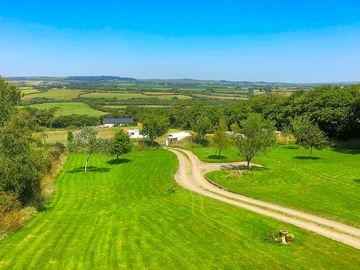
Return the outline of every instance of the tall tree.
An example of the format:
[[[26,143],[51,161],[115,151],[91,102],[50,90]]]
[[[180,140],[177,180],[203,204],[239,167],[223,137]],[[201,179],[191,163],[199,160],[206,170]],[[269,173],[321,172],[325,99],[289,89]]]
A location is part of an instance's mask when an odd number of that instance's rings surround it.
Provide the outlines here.
[[[68,147],[71,152],[82,153],[86,154],[86,160],[84,170],[86,174],[88,170],[89,161],[92,154],[97,153],[104,153],[109,154],[111,147],[111,143],[105,139],[97,138],[97,130],[93,127],[85,127],[79,132],[74,134],[72,141],[68,141]]]
[[[142,132],[143,135],[148,137],[151,143],[153,144],[156,138],[161,136],[161,135],[165,134],[168,129],[169,125],[168,118],[164,116],[158,116],[154,114],[153,114],[146,117],[143,123],[143,127]]]
[[[120,155],[122,155],[131,152],[133,146],[130,139],[129,135],[121,129],[115,134],[113,144],[111,149],[111,153],[112,155],[116,155],[116,159],[118,160]]]
[[[250,114],[248,118],[242,122],[240,127],[237,125],[233,125],[233,130],[235,134],[232,137],[235,144],[245,159],[247,163],[247,168],[250,169],[250,163],[253,158],[254,157],[266,151],[271,145],[275,143],[276,137],[274,132],[275,130],[274,125],[271,121],[264,120],[260,114]]]
[[[213,130],[213,126],[211,121],[207,114],[201,114],[192,124],[192,129],[196,132],[197,136],[197,141],[201,143],[203,143],[205,140],[205,136]]]
[[[10,118],[4,124],[0,131],[0,191],[13,194],[17,198],[24,203],[33,198],[40,191],[40,179],[46,169],[47,163],[47,155],[42,146],[42,141],[38,138],[34,137],[33,134],[37,129],[36,124],[36,119],[25,111],[20,110],[12,114]]]
[[[326,136],[322,130],[317,125],[312,123],[307,117],[297,117],[292,120],[291,124],[292,124],[293,133],[296,139],[296,143],[306,149],[310,149],[309,157],[312,158],[313,147],[314,148],[321,151],[323,149],[328,145],[328,140]]]
[[[15,108],[15,107],[20,101],[20,91],[17,90],[16,85],[11,83],[7,82],[4,78],[0,77],[0,126],[7,120]]]
[[[222,150],[229,146],[230,142],[229,136],[226,133],[228,129],[224,119],[222,117],[219,121],[219,123],[214,133],[213,142],[214,144],[217,148],[217,155],[220,156]]]

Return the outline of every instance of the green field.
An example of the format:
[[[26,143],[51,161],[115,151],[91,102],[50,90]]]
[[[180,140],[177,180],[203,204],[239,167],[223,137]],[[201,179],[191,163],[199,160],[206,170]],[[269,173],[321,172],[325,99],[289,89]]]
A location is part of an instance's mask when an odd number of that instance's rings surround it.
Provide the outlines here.
[[[233,206],[203,197],[178,187],[176,193],[169,193],[168,188],[174,185],[173,177],[176,167],[177,161],[174,155],[164,150],[133,152],[118,164],[114,164],[109,157],[97,155],[92,157],[88,175],[83,173],[84,156],[71,155],[64,169],[57,178],[56,194],[51,203],[30,222],[0,244],[0,269],[206,269],[282,269],[286,268],[293,269],[355,269],[360,263],[360,251],[269,218],[254,214]],[[296,241],[291,246],[280,246],[263,241],[266,232],[282,228],[287,228],[296,235]]]
[[[40,109],[46,109],[56,107],[58,108],[58,111],[56,112],[56,116],[70,115],[73,114],[86,115],[91,116],[98,117],[104,114],[105,113],[94,109],[93,109],[88,105],[84,103],[80,102],[70,102],[66,103],[45,103],[39,104],[29,105],[29,107]]]
[[[154,95],[148,94],[144,94],[128,92],[93,92],[95,93],[90,93],[81,95],[81,97],[86,98],[102,99],[100,98],[108,99],[112,99],[116,98],[117,99],[133,99],[131,98],[143,99],[154,98],[166,100],[171,100],[172,98],[183,99],[192,99],[190,98],[192,97],[183,95],[165,94],[160,95],[158,94],[152,94]]]
[[[25,95],[22,100],[28,100],[36,98],[45,98],[59,100],[70,100],[76,98],[81,94],[86,92],[86,90],[72,89],[54,89],[43,92],[32,94]]]
[[[19,87],[19,89],[21,93],[22,97],[23,96],[30,94],[38,93],[41,92],[37,89],[33,87],[27,86],[29,87]]]
[[[240,175],[230,170],[212,172],[207,175],[211,180],[227,187],[232,191],[258,199],[271,202],[332,218],[360,228],[360,211],[355,210],[360,206],[360,151],[356,150],[348,151],[344,149],[328,149],[321,152],[315,151],[316,159],[311,160],[307,158],[309,152],[292,145],[282,145],[274,148],[266,155],[255,158],[254,162],[265,166],[265,168],[252,171],[252,175]],[[211,157],[215,153],[215,148],[195,148],[191,149],[202,159],[209,161],[230,161],[243,160],[235,147],[223,151],[224,159],[216,160]]]

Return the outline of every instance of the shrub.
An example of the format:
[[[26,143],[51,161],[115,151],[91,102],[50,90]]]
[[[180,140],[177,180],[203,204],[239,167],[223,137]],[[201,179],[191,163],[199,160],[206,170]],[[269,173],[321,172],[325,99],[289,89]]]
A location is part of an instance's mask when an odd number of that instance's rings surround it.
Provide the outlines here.
[[[11,212],[20,210],[21,206],[21,203],[19,202],[15,196],[9,193],[1,192],[0,195],[0,214],[10,213]]]
[[[51,160],[55,160],[59,159],[61,155],[65,152],[66,148],[64,144],[58,142],[49,148],[49,153]]]

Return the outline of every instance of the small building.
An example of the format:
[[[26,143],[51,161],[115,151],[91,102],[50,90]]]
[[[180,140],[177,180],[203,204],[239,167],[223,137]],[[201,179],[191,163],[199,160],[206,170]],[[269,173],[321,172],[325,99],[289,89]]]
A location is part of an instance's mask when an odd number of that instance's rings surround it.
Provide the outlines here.
[[[116,126],[121,126],[130,125],[135,123],[133,118],[104,118],[103,121],[103,127],[107,127],[108,128]]]
[[[133,139],[141,139],[145,137],[144,135],[140,134],[140,130],[136,130],[138,129],[134,130],[127,130],[126,132],[132,140]]]
[[[174,133],[170,133],[168,136],[168,139],[166,141],[166,146],[167,146],[172,143],[178,141],[185,139],[192,136],[190,135],[192,134],[185,132],[178,132]]]

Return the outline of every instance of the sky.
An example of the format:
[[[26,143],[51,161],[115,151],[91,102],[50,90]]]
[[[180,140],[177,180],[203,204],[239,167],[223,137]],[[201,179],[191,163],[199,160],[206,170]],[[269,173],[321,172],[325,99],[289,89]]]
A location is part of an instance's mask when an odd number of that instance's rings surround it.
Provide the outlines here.
[[[178,0],[156,1],[116,0],[88,1],[51,0],[27,1],[1,0],[0,11],[0,76],[58,76],[81,75],[111,75],[143,79],[148,78],[168,79],[173,78],[186,78],[215,80],[305,82],[333,82],[360,81],[360,1],[306,0],[278,1],[253,0],[249,1],[212,0],[200,1]]]

